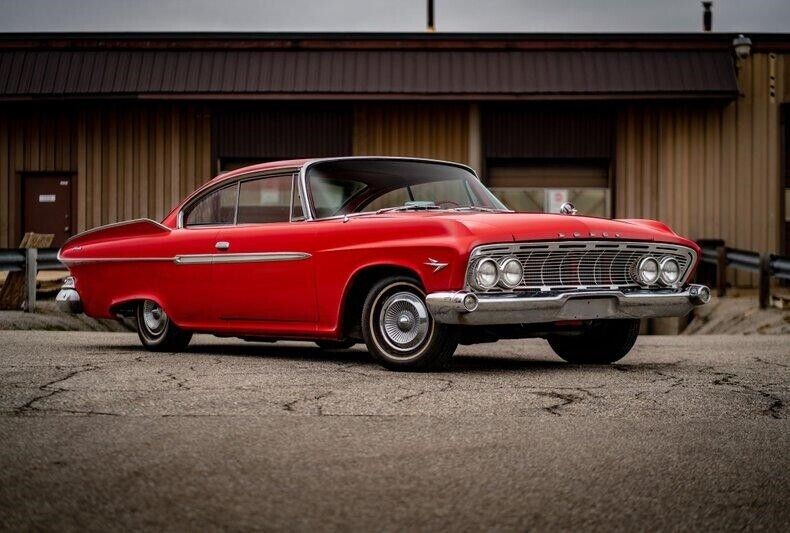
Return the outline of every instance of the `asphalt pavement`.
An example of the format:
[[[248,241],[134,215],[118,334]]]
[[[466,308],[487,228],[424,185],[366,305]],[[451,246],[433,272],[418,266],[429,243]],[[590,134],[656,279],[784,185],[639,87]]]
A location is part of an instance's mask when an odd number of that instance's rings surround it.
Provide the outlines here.
[[[325,352],[305,343],[253,344],[198,335],[186,354],[155,354],[142,351],[134,334],[85,332],[0,331],[0,527],[7,530],[226,529],[323,531],[482,530],[790,530],[790,336],[715,336],[641,337],[635,349],[618,365],[585,367],[566,364],[554,356],[544,340],[511,341],[460,348],[451,373],[409,374],[388,372],[372,362],[361,345],[349,351]]]

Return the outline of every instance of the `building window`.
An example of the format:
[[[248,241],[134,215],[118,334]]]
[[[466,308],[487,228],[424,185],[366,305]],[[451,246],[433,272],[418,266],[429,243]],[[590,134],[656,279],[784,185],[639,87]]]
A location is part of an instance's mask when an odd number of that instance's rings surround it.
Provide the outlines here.
[[[608,161],[523,161],[513,162],[493,161],[489,163],[487,185],[496,196],[511,209],[521,212],[559,212],[560,205],[569,201],[584,215],[607,217],[612,216],[610,174]]]

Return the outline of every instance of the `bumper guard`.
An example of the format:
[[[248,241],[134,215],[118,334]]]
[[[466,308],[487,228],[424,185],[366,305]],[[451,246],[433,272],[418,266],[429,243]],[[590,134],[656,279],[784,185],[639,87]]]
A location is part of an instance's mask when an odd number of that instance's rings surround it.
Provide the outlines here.
[[[59,292],[56,297],[56,304],[61,311],[71,314],[77,314],[82,313],[83,308],[81,299],[75,287],[75,282],[73,277],[67,277],[64,282]]]

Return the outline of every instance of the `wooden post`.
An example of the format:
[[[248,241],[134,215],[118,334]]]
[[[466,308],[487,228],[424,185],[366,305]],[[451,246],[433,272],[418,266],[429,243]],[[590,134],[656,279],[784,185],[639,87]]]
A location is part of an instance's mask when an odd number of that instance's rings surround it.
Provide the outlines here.
[[[37,248],[25,248],[25,302],[24,311],[29,313],[35,311],[36,303],[36,288],[37,266]]]
[[[765,309],[769,306],[770,294],[770,254],[764,252],[760,257],[759,284],[759,305],[760,309]]]
[[[31,310],[35,308],[35,294],[30,298],[30,290],[35,291],[35,277],[32,284],[28,277],[31,270],[26,268],[24,271],[17,271],[9,272],[5,281],[0,288],[0,309],[7,310],[19,310],[24,306],[27,301],[32,302],[32,306]],[[50,234],[44,234],[26,233],[21,242],[19,248],[26,249],[48,248],[52,243],[54,235]],[[29,257],[25,251],[26,265],[31,265]],[[33,264],[34,272],[37,270],[36,265],[34,260]],[[37,251],[34,256],[37,261]]]
[[[726,246],[719,246],[716,249],[717,264],[716,262],[716,276],[717,296],[720,297],[724,296],[726,291],[726,268],[727,264],[726,257]]]

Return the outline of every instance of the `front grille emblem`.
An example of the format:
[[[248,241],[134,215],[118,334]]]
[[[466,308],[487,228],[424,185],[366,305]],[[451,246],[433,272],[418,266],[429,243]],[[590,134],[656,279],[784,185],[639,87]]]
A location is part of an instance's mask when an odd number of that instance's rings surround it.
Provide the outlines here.
[[[429,267],[433,268],[433,272],[435,273],[441,270],[446,267],[449,263],[443,263],[436,260],[432,258],[428,258],[428,260],[424,264]]]

